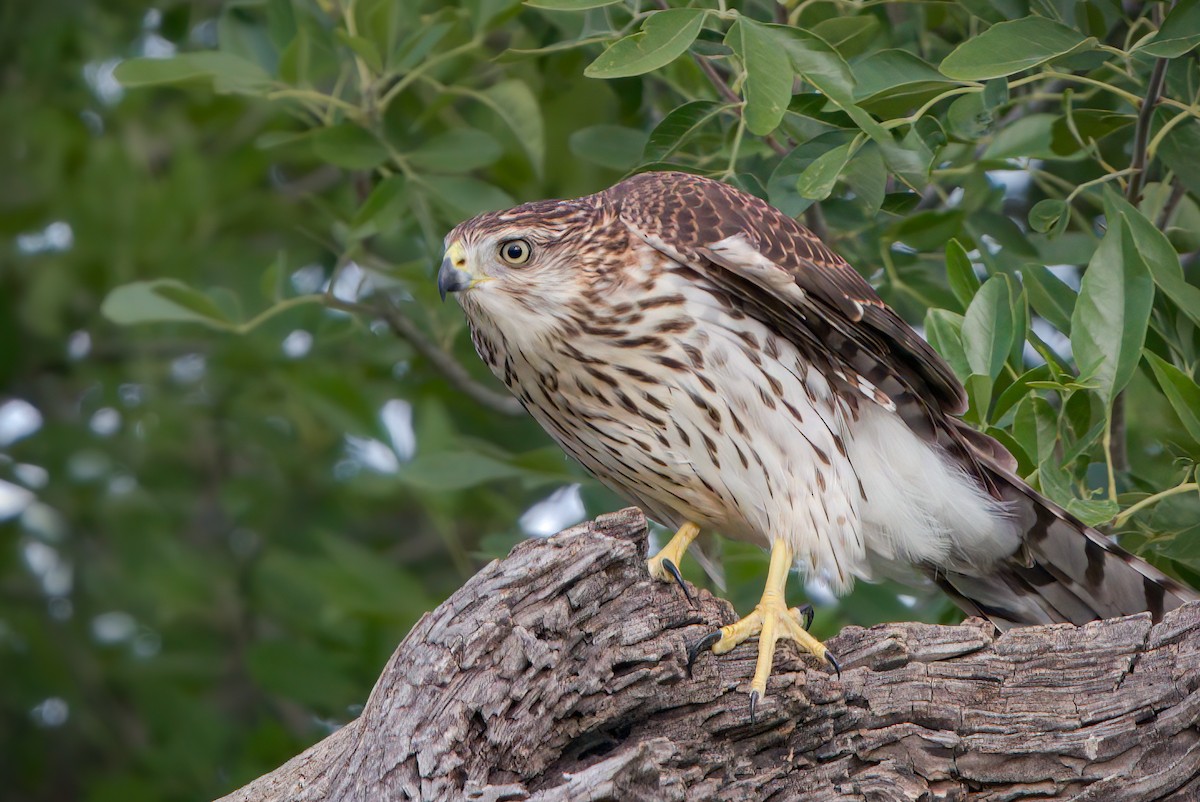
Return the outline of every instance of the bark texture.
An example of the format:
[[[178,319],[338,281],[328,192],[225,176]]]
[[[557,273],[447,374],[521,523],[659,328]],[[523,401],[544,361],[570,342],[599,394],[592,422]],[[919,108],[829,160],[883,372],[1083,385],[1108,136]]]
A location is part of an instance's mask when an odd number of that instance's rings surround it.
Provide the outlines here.
[[[392,656],[359,719],[224,800],[556,800],[987,800],[1200,800],[1200,603],[1184,607],[1154,626],[1146,615],[1089,624],[1018,629],[999,637],[981,620],[943,627],[909,623],[847,629],[828,643],[844,665],[841,678],[782,642],[766,698],[751,724],[745,688],[755,667],[752,643],[724,656],[703,655],[688,679],[685,644],[736,618],[729,604],[702,591],[692,608],[677,588],[650,581],[645,569],[645,520],[631,508],[551,537],[522,543],[504,560],[491,563],[415,627]]]

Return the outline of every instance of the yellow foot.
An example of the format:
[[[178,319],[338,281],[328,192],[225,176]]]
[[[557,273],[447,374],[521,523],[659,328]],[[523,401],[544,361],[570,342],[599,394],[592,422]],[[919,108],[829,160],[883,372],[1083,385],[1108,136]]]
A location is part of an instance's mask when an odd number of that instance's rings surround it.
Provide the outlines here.
[[[812,620],[812,610],[810,606],[788,609],[784,602],[784,590],[787,574],[792,564],[792,552],[787,543],[780,539],[772,545],[771,564],[765,589],[760,602],[749,615],[735,623],[721,628],[703,637],[689,648],[688,661],[689,675],[695,658],[703,651],[709,649],[715,654],[727,653],[747,639],[757,636],[759,641],[756,669],[751,682],[750,711],[752,722],[759,701],[765,696],[767,681],[771,672],[777,641],[786,637],[799,644],[802,649],[829,663],[840,674],[840,665],[825,646],[806,631]]]
[[[689,602],[694,602],[690,593],[680,573],[678,566],[687,550],[700,531],[698,525],[690,522],[685,522],[665,547],[655,556],[647,560],[647,567],[652,577],[661,581],[670,582],[675,581],[682,589]]]

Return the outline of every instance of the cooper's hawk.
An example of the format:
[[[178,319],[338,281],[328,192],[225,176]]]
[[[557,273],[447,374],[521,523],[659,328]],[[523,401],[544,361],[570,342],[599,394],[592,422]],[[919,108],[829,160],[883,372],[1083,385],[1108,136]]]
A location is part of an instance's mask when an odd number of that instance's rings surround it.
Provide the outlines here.
[[[701,527],[771,548],[770,570],[762,600],[751,615],[701,641],[719,654],[758,634],[760,643],[750,705],[764,695],[777,638],[790,637],[820,658],[828,653],[801,625],[801,614],[783,603],[786,577],[793,565],[844,593],[857,578],[924,576],[940,585],[967,613],[985,615],[998,626],[1085,621],[1149,610],[1155,618],[1197,596],[1036,493],[1014,473],[1015,462],[1002,446],[953,417],[966,409],[965,392],[947,364],[878,296],[861,276],[801,225],[763,201],[716,181],[680,173],[645,173],[594,195],[573,200],[537,202],[478,216],[452,230],[438,280],[442,293],[457,292],[479,354],[553,438],[602,482],[679,532],[649,564],[651,574],[666,580]]]

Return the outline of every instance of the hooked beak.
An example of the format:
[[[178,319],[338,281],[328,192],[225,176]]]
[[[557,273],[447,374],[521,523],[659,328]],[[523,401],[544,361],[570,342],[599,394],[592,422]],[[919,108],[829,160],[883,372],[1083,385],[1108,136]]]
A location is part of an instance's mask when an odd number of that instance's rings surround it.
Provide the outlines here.
[[[466,264],[466,254],[460,243],[454,242],[447,250],[437,277],[439,293],[444,303],[447,293],[454,293],[470,287],[474,282],[474,276],[462,269]]]

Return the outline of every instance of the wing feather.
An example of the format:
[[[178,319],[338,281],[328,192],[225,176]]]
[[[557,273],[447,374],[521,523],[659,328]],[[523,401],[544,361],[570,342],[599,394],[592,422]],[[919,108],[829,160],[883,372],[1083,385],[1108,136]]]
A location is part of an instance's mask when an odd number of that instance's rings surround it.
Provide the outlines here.
[[[630,178],[609,190],[619,216],[636,236],[707,277],[742,303],[749,313],[767,322],[844,380],[849,389],[863,393],[896,410],[915,431],[937,439],[939,413],[959,414],[966,409],[966,394],[948,365],[904,320],[882,302],[866,280],[803,226],[759,199],[720,182],[684,173],[647,173]]]

